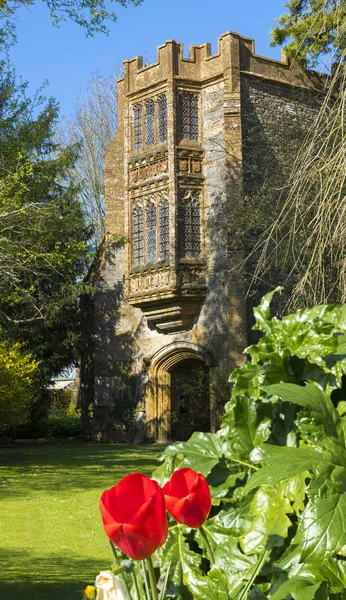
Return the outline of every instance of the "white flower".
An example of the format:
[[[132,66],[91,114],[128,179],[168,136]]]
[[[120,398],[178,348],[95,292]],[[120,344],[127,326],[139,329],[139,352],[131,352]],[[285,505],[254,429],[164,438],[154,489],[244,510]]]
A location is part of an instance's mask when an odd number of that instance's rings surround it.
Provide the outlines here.
[[[125,587],[122,581],[117,577],[110,571],[102,571],[96,578],[95,585],[97,592],[96,600],[129,600]]]

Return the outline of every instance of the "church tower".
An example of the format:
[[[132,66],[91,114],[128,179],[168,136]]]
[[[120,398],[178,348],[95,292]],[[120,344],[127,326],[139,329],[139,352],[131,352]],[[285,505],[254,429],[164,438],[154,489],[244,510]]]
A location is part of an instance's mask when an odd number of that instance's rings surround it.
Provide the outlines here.
[[[106,233],[104,249],[96,277],[96,291],[90,316],[93,326],[92,357],[82,365],[82,407],[92,415],[93,431],[102,439],[112,439],[114,415],[129,405],[136,407],[134,434],[156,440],[187,439],[194,430],[207,431],[216,426],[229,373],[244,360],[242,353],[246,345],[247,324],[245,295],[238,266],[239,257],[229,254],[228,242],[232,229],[227,221],[227,203],[241,203],[246,182],[245,155],[250,129],[259,124],[267,134],[274,152],[276,143],[273,136],[283,112],[292,111],[292,88],[310,89],[311,83],[303,67],[255,56],[253,40],[228,32],[219,37],[217,54],[212,55],[210,45],[191,46],[188,58],[184,57],[182,44],[170,40],[158,48],[157,62],[144,67],[140,57],[125,61],[124,75],[118,86],[118,130],[108,152],[106,163]]]

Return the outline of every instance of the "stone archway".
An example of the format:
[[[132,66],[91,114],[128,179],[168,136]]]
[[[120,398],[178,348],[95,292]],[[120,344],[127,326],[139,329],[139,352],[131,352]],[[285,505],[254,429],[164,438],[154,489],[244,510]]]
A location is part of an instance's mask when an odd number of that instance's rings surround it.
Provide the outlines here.
[[[152,358],[150,367],[148,373],[148,382],[145,399],[146,413],[146,418],[149,437],[161,441],[166,441],[171,439],[172,427],[171,410],[172,412],[172,374],[176,381],[176,375],[179,370],[179,364],[184,368],[193,365],[195,367],[199,364],[205,368],[209,366],[209,359],[207,353],[202,347],[190,342],[174,342],[157,352]]]

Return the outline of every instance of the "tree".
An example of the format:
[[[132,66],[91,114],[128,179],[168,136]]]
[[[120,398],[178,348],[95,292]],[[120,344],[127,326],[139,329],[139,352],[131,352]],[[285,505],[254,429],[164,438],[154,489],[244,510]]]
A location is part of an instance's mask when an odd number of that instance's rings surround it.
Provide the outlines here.
[[[27,99],[25,85],[18,82],[14,73],[4,61],[0,66],[0,284],[2,292],[0,302],[0,334],[2,338],[23,343],[41,363],[40,372],[48,378],[73,362],[76,356],[79,333],[79,295],[87,288],[83,282],[89,259],[88,241],[90,233],[78,201],[78,187],[67,177],[77,158],[78,147],[61,148],[55,141],[55,132],[58,110],[55,100]]]
[[[344,0],[289,0],[285,5],[289,13],[280,16],[277,27],[272,30],[272,45],[285,45],[285,51],[289,57],[296,56],[306,60],[313,66],[321,55],[326,54],[333,55],[335,61],[345,60],[346,42],[346,5]]]
[[[24,424],[28,419],[33,405],[36,399],[35,378],[38,372],[38,362],[34,360],[31,354],[24,351],[18,343],[11,345],[4,342],[0,342],[0,431],[5,431],[9,429],[13,429],[20,425]]]
[[[84,212],[93,232],[93,242],[95,249],[99,246],[104,234],[105,215],[104,194],[104,163],[106,151],[115,133],[117,125],[117,78],[121,75],[120,68],[108,74],[100,70],[94,72],[91,80],[85,87],[76,101],[72,117],[67,120],[62,129],[60,136],[65,144],[81,144],[81,151],[72,171],[71,176],[80,183],[80,189],[79,198]]]
[[[247,248],[245,263],[251,274],[253,287],[257,287],[258,281],[271,281],[272,286],[285,282],[287,293],[286,309],[330,302],[346,302],[346,231],[344,226],[346,210],[346,176],[345,167],[346,145],[345,123],[346,97],[346,7],[344,2],[337,0],[333,2],[325,0],[303,1],[291,0],[287,5],[289,13],[278,20],[279,25],[273,32],[273,44],[289,43],[284,48],[288,56],[307,59],[310,64],[316,64],[318,58],[323,58],[334,64],[331,76],[321,76],[322,85],[319,108],[309,126],[301,136],[302,142],[288,173],[272,185],[266,197],[275,198],[275,205],[265,213],[261,209],[265,204],[258,203],[261,221],[257,237],[253,234],[257,227],[249,228],[253,243],[251,249]],[[257,214],[252,212],[252,220]],[[261,292],[268,288],[262,287]]]
[[[64,21],[68,18],[84,28],[88,37],[98,32],[109,33],[105,23],[108,21],[115,22],[117,18],[117,14],[107,9],[104,0],[83,0],[83,2],[74,2],[70,0],[43,0],[48,7],[53,24],[58,25],[60,21]],[[23,6],[33,6],[36,0],[0,0],[0,20],[11,19],[14,15],[17,9]],[[110,0],[110,2],[116,2],[124,7],[132,5],[137,6],[141,4],[142,0]]]

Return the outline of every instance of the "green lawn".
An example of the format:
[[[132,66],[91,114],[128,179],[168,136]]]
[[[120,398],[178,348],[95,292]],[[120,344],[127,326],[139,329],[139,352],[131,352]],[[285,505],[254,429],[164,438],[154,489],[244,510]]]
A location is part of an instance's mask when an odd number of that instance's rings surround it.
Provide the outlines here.
[[[42,444],[0,449],[0,600],[80,600],[85,585],[92,584],[97,573],[109,567],[112,561],[111,549],[102,527],[98,505],[100,494],[130,472],[140,471],[149,475],[157,464],[156,458],[163,449],[156,446],[104,445],[77,443],[64,444]]]

